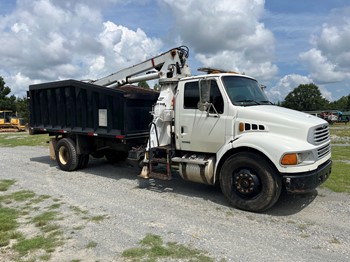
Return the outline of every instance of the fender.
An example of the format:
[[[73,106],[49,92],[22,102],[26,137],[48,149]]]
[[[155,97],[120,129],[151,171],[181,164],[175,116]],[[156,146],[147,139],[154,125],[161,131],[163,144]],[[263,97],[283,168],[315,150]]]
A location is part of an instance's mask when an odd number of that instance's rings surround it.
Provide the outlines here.
[[[316,162],[312,165],[297,167],[285,167],[280,165],[280,160],[283,154],[290,152],[315,150],[314,146],[304,141],[285,136],[278,135],[269,133],[262,133],[253,132],[249,133],[246,133],[236,137],[236,138],[226,142],[219,150],[216,155],[217,161],[215,165],[215,169],[214,182],[217,178],[217,170],[220,164],[223,157],[228,151],[235,148],[238,152],[240,148],[250,148],[255,150],[266,156],[274,165],[279,172],[300,172],[312,170],[316,169],[320,163]]]

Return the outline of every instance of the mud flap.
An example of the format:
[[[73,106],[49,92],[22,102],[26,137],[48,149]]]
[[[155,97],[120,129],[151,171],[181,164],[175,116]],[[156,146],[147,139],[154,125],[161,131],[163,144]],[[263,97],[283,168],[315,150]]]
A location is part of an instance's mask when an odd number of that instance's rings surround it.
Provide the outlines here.
[[[50,155],[50,159],[55,161],[56,160],[55,147],[56,149],[57,139],[55,138],[51,138],[49,142],[49,149]]]

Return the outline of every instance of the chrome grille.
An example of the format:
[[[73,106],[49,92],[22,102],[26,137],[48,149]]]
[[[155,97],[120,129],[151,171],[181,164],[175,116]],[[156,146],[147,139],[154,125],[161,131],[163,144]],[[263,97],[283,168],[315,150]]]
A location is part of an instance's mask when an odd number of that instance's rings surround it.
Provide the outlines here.
[[[323,143],[329,141],[330,137],[329,129],[329,125],[328,124],[324,124],[324,125],[316,127],[315,127],[311,133],[311,136],[309,136],[309,142],[315,145],[318,145]]]
[[[322,147],[317,150],[318,158],[319,159],[323,158],[325,156],[330,153],[331,149],[330,143],[326,144],[328,145]]]

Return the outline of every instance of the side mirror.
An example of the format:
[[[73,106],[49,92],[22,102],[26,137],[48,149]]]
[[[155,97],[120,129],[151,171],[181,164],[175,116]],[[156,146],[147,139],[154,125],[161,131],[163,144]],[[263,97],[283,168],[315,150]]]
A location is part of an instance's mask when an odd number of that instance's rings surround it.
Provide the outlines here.
[[[267,90],[266,89],[266,86],[262,84],[259,84],[260,89],[263,91]]]
[[[211,84],[211,80],[210,80],[203,79],[199,81],[199,86],[200,100],[198,104],[198,109],[201,111],[206,111],[209,109],[210,101],[210,94]]]

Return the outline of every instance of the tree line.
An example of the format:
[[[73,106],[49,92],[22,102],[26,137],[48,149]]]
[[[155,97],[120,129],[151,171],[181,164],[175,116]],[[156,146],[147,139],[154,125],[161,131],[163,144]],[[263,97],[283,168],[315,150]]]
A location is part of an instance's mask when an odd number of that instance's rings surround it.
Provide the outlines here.
[[[315,84],[312,83],[308,84],[302,84],[297,87],[287,95],[284,101],[276,103],[278,105],[284,107],[301,111],[324,111],[329,110],[350,111],[350,95],[341,97],[339,100],[331,102],[324,98],[321,93],[318,87]],[[13,95],[10,95],[11,91],[10,87],[6,86],[4,79],[0,75],[0,110],[10,110],[15,112],[27,122],[28,122],[29,118],[29,113],[28,100],[26,96],[19,98]],[[150,88],[146,82],[142,82],[139,86],[145,88]],[[153,88],[155,89],[159,89],[159,84]]]
[[[279,103],[280,106],[289,108],[301,111],[320,111],[333,110],[346,111],[350,111],[350,94],[342,97],[338,100],[331,102],[322,96],[318,86],[312,83],[308,84],[301,84],[288,94],[283,102]]]
[[[10,95],[11,91],[11,88],[7,86],[3,78],[3,77],[0,76],[0,110],[9,110],[13,112],[13,113],[17,113],[17,115],[24,118],[27,123],[29,119],[29,115],[28,100],[26,96],[19,98],[13,95]]]

